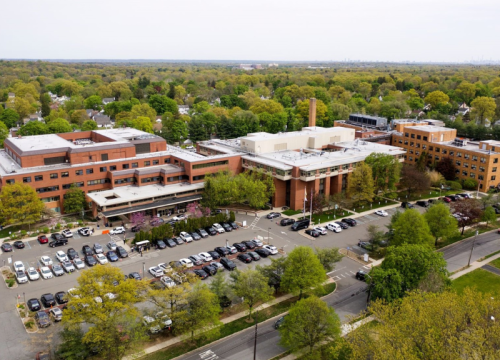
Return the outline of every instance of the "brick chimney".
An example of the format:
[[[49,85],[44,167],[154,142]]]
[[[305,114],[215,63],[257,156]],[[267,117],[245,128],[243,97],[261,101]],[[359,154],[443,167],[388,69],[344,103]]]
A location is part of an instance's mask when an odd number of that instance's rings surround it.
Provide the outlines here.
[[[316,126],[316,99],[314,98],[310,98],[309,103],[309,127],[313,127]]]

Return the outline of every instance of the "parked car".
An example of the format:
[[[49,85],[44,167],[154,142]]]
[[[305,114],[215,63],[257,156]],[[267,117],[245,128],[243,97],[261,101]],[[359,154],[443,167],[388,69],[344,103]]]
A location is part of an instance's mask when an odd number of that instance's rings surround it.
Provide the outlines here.
[[[49,241],[46,235],[39,235],[37,238],[37,239],[40,244],[44,244],[49,242]]]
[[[85,265],[83,261],[79,258],[75,258],[73,261],[74,266],[78,269],[84,269],[85,267]]]
[[[371,251],[373,250],[373,246],[370,242],[360,241],[358,242],[358,246],[366,250]]]
[[[388,215],[387,211],[383,210],[378,210],[374,212],[376,213],[375,214],[382,217],[387,217],[389,214]]]
[[[316,238],[320,236],[320,233],[314,229],[307,229],[306,231],[305,229],[305,234],[309,235]]]
[[[357,272],[355,276],[356,278],[357,279],[362,281],[366,281],[366,279],[367,273],[365,271],[361,270]]]
[[[471,198],[471,194],[467,193],[463,193],[459,194],[460,196],[466,199],[470,199]]]
[[[164,273],[168,273],[172,271],[172,267],[169,265],[165,263],[159,263],[158,266],[161,270],[163,270]]]
[[[56,264],[55,263],[52,267],[52,270],[54,274],[56,277],[65,275],[64,274],[64,271],[62,267],[60,265]]]
[[[260,260],[260,256],[255,252],[253,251],[251,251],[247,253],[252,259],[253,261],[257,261]]]
[[[209,226],[205,228],[206,231],[209,235],[214,236],[218,234],[218,233],[215,229],[215,228]]]
[[[144,224],[136,224],[138,225],[134,225],[131,229],[131,231],[135,233],[140,231],[143,225]]]
[[[52,260],[49,256],[43,255],[42,257],[41,255],[40,261],[44,266],[48,266],[53,264]]]
[[[184,214],[180,214],[178,215],[173,217],[172,220],[177,222],[180,221],[188,219],[186,218],[188,217]]]
[[[342,231],[342,229],[340,225],[334,222],[326,225],[326,228],[331,231],[338,233]]]
[[[221,257],[222,257],[226,256],[230,254],[230,251],[225,247],[217,247],[213,250],[219,253]]]
[[[273,212],[269,213],[266,217],[268,219],[272,219],[277,218],[281,216],[281,214],[277,212]]]
[[[55,322],[58,322],[62,320],[63,313],[61,309],[57,307],[53,307],[55,308],[51,308],[49,311],[50,316],[54,319]]]
[[[56,258],[57,258],[59,262],[63,262],[68,261],[68,257],[67,256],[65,252],[64,254],[64,252],[60,250],[56,252]]]
[[[459,197],[458,197],[454,195],[449,195],[447,196],[451,201],[455,202],[459,200]]]
[[[73,263],[68,260],[61,263],[62,268],[68,273],[74,272],[76,270],[73,264]]]
[[[28,309],[33,312],[38,311],[41,309],[41,305],[38,299],[34,298],[30,299],[27,302]]]
[[[90,267],[97,265],[97,262],[93,255],[86,255],[85,258],[85,263]]]
[[[50,322],[49,317],[45,311],[38,311],[35,315],[35,321],[36,321],[39,328],[45,328],[49,326],[50,326],[51,323]]]
[[[401,206],[402,208],[409,209],[414,208],[414,205],[408,202],[402,202]]]
[[[349,229],[349,225],[346,223],[341,221],[338,221],[334,223],[338,225],[343,229],[341,230],[344,230]]]
[[[97,261],[102,265],[107,264],[108,262],[108,261],[105,255],[101,253],[97,254],[96,253],[96,257],[95,255]]]
[[[221,258],[220,262],[228,271],[232,271],[232,270],[236,269],[236,265],[230,260],[226,258]]]
[[[213,260],[213,259],[211,255],[209,253],[205,252],[202,252],[197,255],[203,260],[201,261],[208,262]]]
[[[102,254],[103,252],[103,248],[99,243],[95,243],[93,246],[93,251],[94,249],[95,254]]]
[[[207,251],[207,253],[211,256],[213,260],[216,260],[220,258],[222,256],[216,251]]]
[[[270,255],[274,255],[278,253],[278,251],[276,247],[272,245],[264,245],[263,248],[267,250],[272,254]]]
[[[119,260],[119,258],[116,253],[115,251],[109,250],[106,255],[108,260],[111,262],[115,262]]]
[[[88,227],[81,227],[83,228],[79,228],[77,231],[80,235],[85,236],[86,236],[86,237],[91,235],[91,233],[92,233],[90,228]]]
[[[156,244],[157,248],[161,250],[166,249],[167,246],[163,240],[157,240]]]
[[[211,276],[217,275],[216,274],[218,269],[210,265],[206,265],[202,267],[203,272],[204,271]]]
[[[235,230],[239,229],[239,226],[234,222],[229,222],[229,225],[233,228],[231,229]]]
[[[28,278],[24,272],[20,271],[16,271],[15,274],[16,279],[19,284],[26,283],[28,282]]]
[[[206,238],[210,235],[203,229],[201,228],[197,230],[197,232],[202,238]]]
[[[92,249],[89,245],[85,245],[83,246],[82,247],[82,251],[84,255],[84,256],[93,255],[93,253]]]
[[[167,315],[162,312],[158,312],[155,316],[155,317],[160,324],[163,329],[168,329],[172,325],[172,321]]]
[[[291,229],[293,231],[297,231],[302,229],[306,229],[308,228],[310,224],[310,220],[308,219],[303,219],[297,221],[292,224]]]
[[[67,251],[67,256],[69,260],[74,260],[74,259],[79,257],[79,255],[77,251],[73,248],[69,248]]]
[[[260,248],[255,250],[255,252],[260,256],[264,258],[266,258],[271,255],[271,252],[268,250],[264,248]]]
[[[164,274],[163,270],[158,266],[154,266],[156,267],[150,267],[148,271],[153,277],[158,278],[162,277]]]
[[[130,274],[129,272],[128,278],[133,279],[138,281],[143,279],[142,278],[139,274],[138,272],[131,272]]]
[[[66,292],[62,291],[58,292],[54,295],[56,302],[60,305],[66,304],[68,301]]]
[[[193,271],[195,272],[194,273],[202,279],[200,280],[204,280],[209,277],[208,276],[208,275],[204,270],[198,269]]]
[[[161,330],[160,326],[157,323],[156,325],[156,321],[153,317],[149,316],[143,316],[143,324],[147,329],[147,331],[151,334],[156,334],[160,332]]]
[[[423,207],[428,207],[430,205],[428,201],[422,200],[420,200],[416,202],[416,205]]]
[[[232,226],[227,223],[223,223],[220,225],[224,228],[225,232],[232,232],[233,229]]]
[[[73,233],[68,229],[64,229],[61,233],[65,238],[69,238],[73,237]]]
[[[54,240],[50,242],[49,243],[49,247],[55,247],[64,246],[68,244],[68,240],[64,238],[63,238],[59,240]]]
[[[13,246],[8,243],[3,243],[1,246],[2,251],[5,252],[12,252],[13,250]]]
[[[124,234],[126,231],[126,230],[123,226],[119,226],[119,227],[114,228],[111,230],[110,230],[109,234],[112,235]]]
[[[182,238],[178,237],[174,237],[173,239],[177,245],[180,245],[184,244],[184,240],[183,242]]]
[[[33,267],[29,267],[27,271],[27,274],[30,281],[35,281],[39,279],[40,277],[40,275],[37,270]]]
[[[183,240],[184,241],[187,243],[192,242],[193,240],[192,236],[186,232],[181,232],[179,235]]]
[[[295,221],[294,219],[288,218],[284,218],[280,220],[280,224],[281,226],[285,226],[292,225]]]
[[[173,279],[168,276],[163,276],[160,278],[160,282],[168,288],[171,288],[176,286],[176,284]]]
[[[19,271],[24,273],[25,271],[25,267],[23,262],[21,261],[15,261],[13,264],[13,266],[14,272]]]
[[[327,229],[324,227],[314,227],[314,230],[320,233],[320,235],[326,235],[327,233]]]
[[[225,269],[223,265],[221,263],[217,262],[211,262],[210,265],[211,266],[217,270],[218,271],[224,271]]]
[[[42,295],[40,300],[45,308],[49,308],[53,306],[56,306],[56,301],[53,294],[49,293],[47,293]]]
[[[247,249],[252,250],[256,248],[256,244],[252,241],[243,241],[242,244],[246,246]]]
[[[51,271],[48,267],[44,266],[40,268],[40,275],[41,275],[43,279],[48,280],[46,279],[51,279],[53,276]]]
[[[276,329],[279,329],[283,324],[285,320],[286,316],[286,315],[279,317],[278,320],[274,323],[273,327]]]
[[[167,239],[166,242],[167,246],[171,248],[176,247],[177,245],[177,243],[172,239]]]
[[[194,232],[191,232],[190,234],[193,239],[193,240],[197,241],[201,239],[201,237],[198,233]]]
[[[216,233],[222,234],[220,233],[225,233],[225,231],[223,227],[219,224],[218,223],[215,223],[211,226],[218,232]]]
[[[202,258],[197,255],[192,255],[187,258],[192,261],[192,263],[196,266],[202,265],[204,261],[203,260]]]
[[[237,256],[237,257],[239,260],[245,263],[251,263],[253,260],[251,256],[247,254],[243,253],[242,253]]]
[[[115,241],[112,240],[108,242],[107,245],[107,246],[110,250],[115,251],[117,246],[115,242]]]
[[[254,240],[250,240],[254,243],[255,243],[256,247],[262,247],[263,245],[262,241],[258,239],[252,239]]]
[[[242,243],[234,243],[233,245],[237,250],[239,252],[245,252],[247,250],[246,246]]]
[[[183,258],[178,261],[183,265],[181,266],[183,266],[187,268],[189,268],[193,267],[193,263],[190,259],[186,258]]]
[[[17,240],[19,241],[15,241],[13,244],[16,249],[24,249],[25,247],[25,245],[23,241]]]
[[[52,239],[55,240],[61,240],[65,239],[64,236],[60,235],[62,234],[57,233],[53,233],[51,236]]]
[[[346,223],[350,226],[353,227],[357,225],[357,223],[354,219],[350,218],[345,218],[341,220],[342,222]]]
[[[126,250],[121,246],[117,246],[116,251],[117,255],[121,258],[125,258],[128,257],[128,254]]]
[[[448,197],[444,197],[442,198],[439,199],[443,201],[446,203],[450,203],[452,200]]]

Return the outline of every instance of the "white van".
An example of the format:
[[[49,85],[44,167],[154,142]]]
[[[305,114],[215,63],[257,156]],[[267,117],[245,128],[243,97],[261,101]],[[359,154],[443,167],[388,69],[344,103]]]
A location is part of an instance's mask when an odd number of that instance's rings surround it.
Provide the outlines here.
[[[214,223],[212,226],[219,234],[224,233],[225,233],[225,231],[223,227],[219,224],[218,223]]]
[[[331,231],[338,233],[342,231],[341,226],[335,223],[330,223],[326,225],[326,228]]]

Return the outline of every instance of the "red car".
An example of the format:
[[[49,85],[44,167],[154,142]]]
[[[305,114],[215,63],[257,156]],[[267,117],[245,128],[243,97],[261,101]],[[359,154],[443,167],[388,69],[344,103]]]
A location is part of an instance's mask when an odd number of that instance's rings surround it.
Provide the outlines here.
[[[46,236],[47,235],[40,235],[39,237],[38,235],[38,240],[40,244],[43,244],[48,243],[49,240],[48,239]]]
[[[452,200],[451,199],[447,197],[443,197],[442,200],[447,203],[450,203]]]

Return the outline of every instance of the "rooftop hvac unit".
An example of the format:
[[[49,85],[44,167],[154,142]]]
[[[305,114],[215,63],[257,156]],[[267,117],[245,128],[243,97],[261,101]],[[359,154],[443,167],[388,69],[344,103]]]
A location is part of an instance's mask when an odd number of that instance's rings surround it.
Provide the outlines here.
[[[453,144],[457,146],[466,146],[467,144],[467,139],[459,138],[455,138],[454,142]]]

